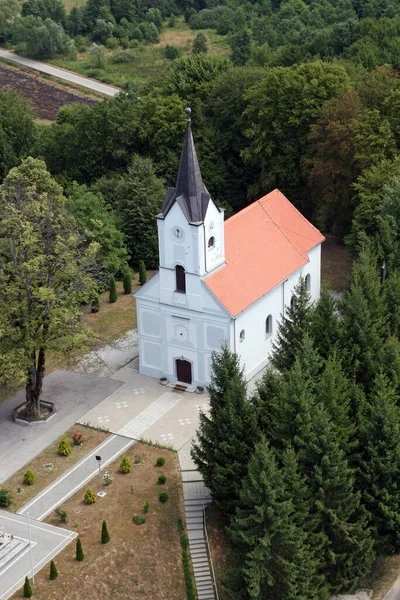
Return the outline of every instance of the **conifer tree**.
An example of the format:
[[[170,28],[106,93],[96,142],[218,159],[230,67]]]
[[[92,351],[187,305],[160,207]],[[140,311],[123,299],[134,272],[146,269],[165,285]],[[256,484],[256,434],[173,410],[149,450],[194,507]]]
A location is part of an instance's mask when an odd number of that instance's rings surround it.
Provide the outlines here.
[[[391,335],[398,337],[400,337],[400,271],[394,271],[387,279],[384,286],[384,294],[385,308],[388,319],[389,330]]]
[[[210,399],[210,415],[200,413],[200,425],[197,435],[197,441],[192,445],[191,456],[203,476],[205,484],[210,488],[217,506],[224,512],[229,515],[235,510],[241,482],[246,473],[248,461],[252,453],[258,434],[254,408],[246,399],[246,384],[238,356],[230,352],[225,345],[219,353],[212,353],[212,367],[211,382],[208,388]]]
[[[192,53],[195,54],[207,53],[208,51],[207,39],[203,32],[199,32],[196,36],[193,42],[192,49]]]
[[[377,550],[383,554],[398,553],[400,549],[400,410],[397,404],[398,398],[394,387],[385,375],[378,375],[373,384],[369,401],[369,410],[360,429],[360,447],[357,483],[362,495],[362,501],[370,515],[370,521],[375,537]]]
[[[287,306],[285,314],[282,316],[277,333],[277,339],[273,346],[273,351],[272,358],[274,362],[274,366],[280,370],[289,369],[293,366],[296,356],[304,337],[305,333],[310,332],[311,320],[311,298],[306,285],[305,279],[301,275],[294,289],[291,306]]]
[[[78,538],[76,544],[76,560],[81,561],[85,560],[84,559],[84,554],[81,541],[80,538]]]
[[[106,522],[104,519],[102,525],[101,540],[102,544],[105,544],[109,542],[110,541],[110,537],[107,528]]]
[[[30,582],[28,577],[26,575],[25,579],[23,591],[23,594],[24,598],[31,598],[32,596],[32,590]]]
[[[117,293],[116,282],[114,276],[110,276],[109,289],[109,301],[110,303],[114,303],[116,302],[118,298]]]
[[[351,589],[369,569],[374,557],[373,542],[370,531],[367,526],[366,514],[360,504],[360,494],[354,490],[354,480],[353,471],[349,466],[343,449],[341,440],[325,408],[317,403],[313,409],[310,422],[302,424],[297,438],[299,467],[305,476],[310,491],[312,502],[311,513],[318,521],[316,533],[319,537],[319,555],[322,561],[321,571],[329,585],[331,593],[337,593]]]
[[[139,281],[140,285],[143,285],[147,280],[147,274],[145,264],[143,260],[142,259],[139,263]]]
[[[128,294],[127,295],[132,293],[132,282],[130,270],[126,268],[123,273],[123,284],[124,294]]]
[[[100,303],[99,294],[96,293],[91,303],[91,313],[98,313],[100,310]]]
[[[268,440],[271,440],[273,433],[273,421],[274,407],[280,394],[283,378],[282,374],[271,369],[266,369],[250,401],[254,407],[257,421],[258,427]]]
[[[240,505],[229,529],[230,534],[240,553],[242,566],[241,571],[243,582],[249,598],[256,600],[267,598],[273,600],[318,600],[327,596],[314,588],[315,562],[310,554],[307,542],[307,535],[295,522],[295,508],[285,488],[284,478],[275,458],[274,452],[263,439],[256,447],[254,453],[249,462],[247,475],[244,479],[240,496]]]
[[[53,560],[52,560],[50,564],[50,580],[54,580],[58,578],[58,572],[55,564]]]
[[[311,315],[311,335],[314,341],[314,345],[322,358],[327,358],[332,351],[336,348],[339,339],[340,325],[338,310],[338,304],[337,300],[329,288],[324,283],[321,287],[320,297]]]

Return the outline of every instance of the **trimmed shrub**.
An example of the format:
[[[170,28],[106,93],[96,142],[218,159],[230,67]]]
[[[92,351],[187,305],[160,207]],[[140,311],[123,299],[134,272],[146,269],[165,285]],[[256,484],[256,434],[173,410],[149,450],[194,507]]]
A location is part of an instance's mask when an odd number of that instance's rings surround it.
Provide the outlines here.
[[[165,459],[162,457],[158,457],[156,461],[156,465],[157,467],[161,467],[164,466],[165,462]]]
[[[36,478],[33,472],[29,469],[25,472],[23,479],[24,484],[28,485],[32,485],[35,483],[36,479]]]
[[[162,475],[159,475],[158,480],[158,484],[161,485],[165,484],[167,479],[165,475],[164,474],[160,474]]]
[[[150,504],[148,500],[145,500],[143,508],[143,511],[146,513],[148,513],[150,506]]]
[[[127,49],[121,51],[116,54],[115,55],[112,60],[114,64],[119,64],[130,63],[136,60],[136,53],[131,49]]]
[[[162,503],[166,503],[168,501],[169,497],[167,493],[165,492],[163,492],[159,494],[159,501]]]
[[[58,447],[58,453],[63,456],[67,456],[71,454],[72,450],[71,444],[70,443],[67,439],[65,435],[63,435],[60,440]]]
[[[79,561],[83,561],[84,559],[84,554],[80,538],[78,538],[76,544],[76,560]]]
[[[52,559],[50,566],[50,580],[54,580],[57,579],[58,575],[58,573],[57,569],[53,560]]]
[[[57,508],[55,511],[55,513],[59,518],[60,522],[64,523],[65,524],[69,523],[69,518],[67,512],[62,510],[61,508]]]
[[[140,515],[137,515],[137,514],[133,516],[132,520],[136,525],[140,525],[145,523],[146,522],[146,518]]]
[[[143,260],[141,260],[139,264],[139,281],[140,285],[143,285],[147,280],[147,274],[145,264]]]
[[[94,504],[96,501],[96,495],[94,491],[92,489],[88,488],[85,494],[84,499],[85,504],[90,505],[90,504]]]
[[[107,528],[106,522],[104,519],[102,525],[101,540],[102,544],[105,544],[109,542],[110,541],[110,537]]]
[[[132,292],[132,282],[130,270],[126,269],[123,274],[123,284],[124,294],[131,294]]]
[[[5,489],[1,489],[0,492],[0,507],[8,507],[11,503],[11,496],[9,491]]]
[[[116,284],[114,276],[111,276],[110,278],[109,289],[109,302],[111,303],[115,303],[117,300],[117,291]]]
[[[127,457],[123,457],[120,464],[119,468],[122,473],[126,474],[130,472],[132,467],[132,463],[131,462]]]
[[[100,301],[99,296],[97,293],[91,304],[91,313],[98,313],[100,310]]]
[[[23,597],[26,598],[31,598],[32,596],[32,590],[30,582],[27,576],[26,575],[25,579],[23,591]]]

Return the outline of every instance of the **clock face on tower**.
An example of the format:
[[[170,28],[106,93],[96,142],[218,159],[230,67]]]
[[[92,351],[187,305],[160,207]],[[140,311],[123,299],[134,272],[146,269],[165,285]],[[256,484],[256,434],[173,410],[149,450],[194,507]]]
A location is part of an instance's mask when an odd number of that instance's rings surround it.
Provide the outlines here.
[[[175,240],[180,241],[182,241],[184,238],[184,230],[177,226],[174,226],[172,229],[172,234]]]
[[[212,220],[209,225],[209,229],[211,232],[214,228],[214,223]]]

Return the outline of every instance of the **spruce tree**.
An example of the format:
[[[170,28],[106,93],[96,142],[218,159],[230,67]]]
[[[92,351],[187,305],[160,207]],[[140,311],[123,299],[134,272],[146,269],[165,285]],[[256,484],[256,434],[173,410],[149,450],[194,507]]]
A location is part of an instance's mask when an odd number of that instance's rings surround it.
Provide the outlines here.
[[[311,421],[301,425],[297,439],[299,466],[306,479],[312,499],[311,513],[318,522],[316,531],[319,541],[319,556],[322,562],[321,571],[329,585],[331,593],[338,593],[351,589],[369,569],[374,558],[373,541],[367,522],[366,513],[360,504],[360,494],[354,490],[354,476],[346,458],[341,439],[326,410],[322,405],[316,403],[311,414]]]
[[[100,310],[100,301],[99,296],[100,295],[96,294],[91,303],[91,313],[98,313]]]
[[[109,301],[110,303],[114,303],[116,302],[118,298],[117,293],[116,282],[114,276],[110,276],[109,289]]]
[[[337,346],[340,332],[340,323],[338,311],[338,301],[328,287],[323,284],[321,288],[320,297],[315,307],[312,311],[311,318],[311,327],[310,332],[314,342],[314,345],[322,358],[327,358]]]
[[[375,537],[377,550],[383,554],[399,553],[400,549],[400,410],[398,406],[398,397],[394,387],[385,375],[378,375],[373,384],[368,406],[368,411],[360,428],[359,436],[360,444],[357,483],[362,495],[362,501],[370,516],[370,521]]]
[[[384,286],[384,292],[385,310],[387,315],[390,334],[397,337],[400,337],[400,271],[394,271],[387,279]]]
[[[247,463],[252,453],[258,434],[255,413],[252,404],[246,400],[246,384],[238,356],[230,352],[225,345],[220,353],[212,353],[212,367],[211,382],[208,389],[210,398],[210,415],[200,413],[200,425],[197,435],[197,439],[192,447],[191,456],[203,476],[205,484],[211,491],[216,504],[225,514],[229,515],[235,510],[241,482],[246,473]]]
[[[208,48],[206,36],[201,32],[196,35],[196,36],[193,42],[192,49],[192,53],[195,54],[207,53],[208,52]]]
[[[76,544],[76,560],[81,561],[85,560],[84,559],[84,554],[80,538],[78,538]]]
[[[28,577],[26,575],[25,579],[23,591],[23,594],[24,598],[31,598],[32,596],[32,590],[30,582]]]
[[[305,279],[301,275],[295,287],[291,304],[287,307],[285,313],[282,317],[278,327],[277,338],[273,345],[273,352],[272,357],[275,367],[280,370],[289,369],[293,366],[296,356],[304,337],[304,335],[310,331],[311,321],[311,298],[306,285]]]
[[[124,294],[128,294],[127,295],[132,293],[132,281],[131,274],[129,268],[126,268],[123,273],[123,284]]]
[[[50,564],[50,580],[54,580],[58,578],[58,572],[55,564],[53,560],[52,560]]]
[[[251,399],[251,402],[255,410],[258,427],[268,440],[272,439],[273,431],[273,420],[274,408],[280,395],[283,377],[280,373],[271,369],[266,369]]]
[[[297,526],[295,520],[295,508],[285,489],[284,478],[275,458],[274,452],[263,439],[257,446],[249,462],[247,475],[243,481],[240,497],[240,505],[229,529],[231,535],[240,555],[240,561],[242,565],[241,574],[249,598],[256,600],[267,598],[271,600],[319,600],[325,597],[319,589],[313,589],[314,582],[315,562],[309,551],[306,532]]]
[[[147,280],[147,274],[145,264],[143,260],[142,259],[139,263],[139,281],[140,285],[143,285]]]
[[[106,522],[104,519],[102,525],[101,540],[102,544],[105,544],[109,542],[110,541],[110,537],[107,528]]]

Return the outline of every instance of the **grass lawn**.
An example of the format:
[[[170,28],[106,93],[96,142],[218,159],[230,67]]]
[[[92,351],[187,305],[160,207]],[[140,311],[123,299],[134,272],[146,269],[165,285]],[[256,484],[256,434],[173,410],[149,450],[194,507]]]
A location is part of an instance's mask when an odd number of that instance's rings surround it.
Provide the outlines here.
[[[321,273],[322,281],[329,284],[332,289],[337,292],[343,292],[351,275],[353,258],[344,245],[339,243],[332,236],[328,236],[322,245],[321,266]]]
[[[2,484],[0,484],[0,487],[9,490],[12,496],[12,503],[8,509],[13,512],[18,510],[77,462],[108,437],[109,434],[79,425],[75,425],[66,432],[67,439],[72,442],[72,437],[75,433],[82,434],[83,444],[80,446],[73,447],[72,453],[67,457],[59,455],[57,450],[58,446],[58,441],[52,444]],[[27,485],[23,483],[23,477],[25,472],[29,467],[37,478],[34,485]],[[50,469],[43,466],[50,463],[54,466]]]
[[[114,478],[112,485],[106,488],[107,495],[92,505],[84,505],[83,498],[86,487],[78,492],[61,507],[70,516],[70,523],[62,526],[77,531],[80,535],[85,557],[83,563],[75,560],[75,543],[71,544],[58,555],[55,560],[59,575],[58,581],[50,581],[48,564],[38,575],[33,590],[35,600],[82,600],[82,598],[128,600],[126,598],[156,600],[184,600],[186,596],[177,519],[184,516],[182,490],[177,454],[170,451],[137,443],[125,454],[133,461],[137,456],[145,463],[141,466],[134,466],[129,474],[120,474],[119,469],[120,458],[107,469]],[[101,544],[101,527],[105,519],[111,540],[106,546]],[[145,517],[147,521],[140,526],[131,521],[135,514]],[[167,460],[163,468],[155,468],[155,461],[160,455]],[[168,493],[169,499],[165,504],[159,502],[158,496],[161,491]],[[157,485],[157,479],[161,471],[167,478],[166,485]],[[96,477],[88,486],[97,491],[99,482]],[[50,516],[46,521],[59,525],[58,517]],[[147,514],[142,509],[146,499],[151,504]],[[17,592],[13,598],[21,598],[21,592]]]

